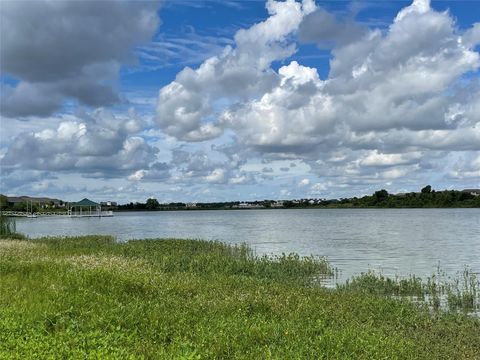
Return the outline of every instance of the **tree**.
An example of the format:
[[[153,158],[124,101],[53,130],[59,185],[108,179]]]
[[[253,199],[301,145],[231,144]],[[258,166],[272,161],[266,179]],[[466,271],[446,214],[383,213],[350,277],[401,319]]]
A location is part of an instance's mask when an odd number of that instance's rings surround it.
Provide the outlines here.
[[[432,189],[433,188],[429,185],[425,186],[425,187],[421,189],[421,193],[424,194],[426,194],[431,193]]]
[[[33,203],[24,201],[25,202],[16,203],[14,204],[13,209],[13,210],[17,211],[26,212],[37,212],[38,210],[38,205]]]
[[[388,194],[387,190],[383,189],[378,191],[377,190],[374,194],[375,199],[376,197],[377,202],[379,202],[383,201],[387,199],[389,194]]]
[[[156,198],[149,198],[146,202],[146,209],[150,210],[154,210],[158,208],[159,208],[160,205]]]
[[[6,196],[4,195],[0,195],[0,209],[5,210],[8,206],[8,200]]]

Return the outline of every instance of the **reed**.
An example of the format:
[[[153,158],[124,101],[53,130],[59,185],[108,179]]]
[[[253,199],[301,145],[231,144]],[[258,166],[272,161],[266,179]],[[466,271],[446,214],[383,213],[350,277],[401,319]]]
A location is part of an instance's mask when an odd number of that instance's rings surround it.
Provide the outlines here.
[[[17,238],[21,238],[22,236],[16,233],[16,223],[14,218],[5,216],[0,211],[0,238],[7,238],[5,237],[13,238],[11,237]]]
[[[447,275],[444,271],[438,268],[436,273],[429,277],[423,282],[421,278],[414,276],[410,276],[407,278],[390,278],[372,271],[364,273],[349,280],[344,284],[337,285],[337,289],[341,291],[345,290],[406,299],[413,300],[414,302],[428,306],[430,310],[434,311],[453,312],[462,312],[476,314],[480,315],[480,282],[477,276],[470,268],[466,267],[462,272],[452,277]]]

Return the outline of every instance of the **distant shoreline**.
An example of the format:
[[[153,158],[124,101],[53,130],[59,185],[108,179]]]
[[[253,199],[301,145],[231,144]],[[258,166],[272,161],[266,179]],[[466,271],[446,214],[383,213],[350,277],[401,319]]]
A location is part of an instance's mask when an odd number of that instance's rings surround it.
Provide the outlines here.
[[[202,210],[232,210],[295,209],[346,209],[423,208],[480,208],[480,189],[473,189],[436,191],[428,184],[418,192],[395,194],[390,194],[387,190],[383,189],[376,191],[371,195],[359,197],[333,199],[317,198],[309,198],[285,200],[273,200],[269,199],[252,201],[228,201],[206,202],[180,202],[160,203],[156,198],[148,198],[145,203],[139,202],[122,204],[112,201],[99,203],[91,202],[103,210],[119,212],[128,211],[179,211]],[[64,212],[69,203],[57,199],[22,197],[7,197],[0,194],[0,210],[40,212],[44,211],[51,212]]]
[[[167,209],[154,209],[150,210],[144,209],[120,209],[114,210],[114,213],[133,212],[162,212],[187,211],[241,211],[262,210],[260,211],[269,210],[319,210],[342,209],[401,209],[479,209],[480,206],[469,206],[435,207],[431,206],[417,207],[355,207],[341,206],[335,207],[304,207],[282,208],[197,208],[193,209],[189,208]]]

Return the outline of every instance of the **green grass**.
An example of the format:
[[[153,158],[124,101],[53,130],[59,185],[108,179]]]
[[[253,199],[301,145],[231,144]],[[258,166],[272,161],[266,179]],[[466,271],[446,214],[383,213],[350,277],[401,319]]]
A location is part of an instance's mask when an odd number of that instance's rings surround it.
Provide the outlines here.
[[[480,320],[462,313],[439,311],[435,312],[406,300],[389,298],[388,294],[362,290],[362,286],[331,290],[318,286],[318,279],[332,275],[332,268],[321,258],[285,255],[274,258],[255,257],[246,246],[231,247],[217,242],[181,240],[139,240],[121,244],[108,237],[91,236],[74,238],[50,238],[35,240],[0,240],[0,358],[65,358],[226,359],[230,358],[255,359],[480,359]],[[404,292],[409,293],[416,287],[412,285]]]

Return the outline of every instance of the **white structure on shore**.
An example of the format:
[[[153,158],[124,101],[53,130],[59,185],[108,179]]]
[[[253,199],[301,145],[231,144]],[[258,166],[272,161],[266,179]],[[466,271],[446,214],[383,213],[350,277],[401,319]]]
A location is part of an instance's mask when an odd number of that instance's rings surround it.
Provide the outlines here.
[[[112,211],[101,211],[101,205],[90,200],[85,198],[78,202],[69,204],[68,213],[69,217],[110,217],[114,215]]]

